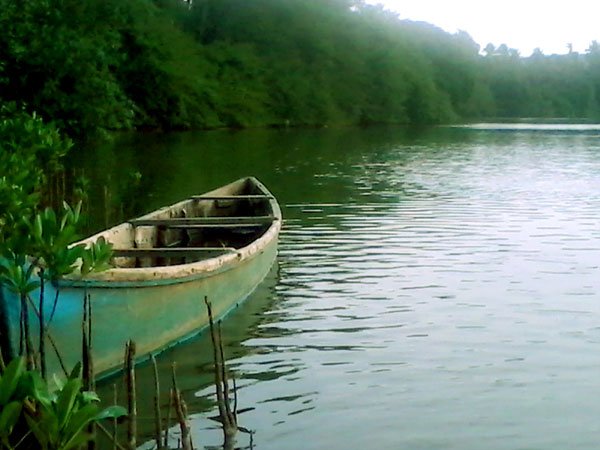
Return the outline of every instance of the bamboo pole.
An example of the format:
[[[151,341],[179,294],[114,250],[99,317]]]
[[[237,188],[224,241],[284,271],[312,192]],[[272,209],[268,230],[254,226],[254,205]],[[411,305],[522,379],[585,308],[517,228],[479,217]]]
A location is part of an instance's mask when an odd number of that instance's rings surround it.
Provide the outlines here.
[[[127,431],[127,447],[131,450],[135,450],[136,446],[137,422],[136,386],[135,381],[135,369],[134,365],[135,353],[135,343],[131,340],[126,343],[125,360],[125,383],[126,387],[129,416]]]
[[[214,327],[214,323],[211,304],[205,296],[205,303],[207,307],[209,319],[210,332],[213,350],[213,358],[215,366],[214,374],[214,378],[219,415],[224,429],[229,426],[229,418],[226,413],[226,409],[224,403],[222,372],[220,368],[219,354],[217,344],[217,338]]]
[[[230,419],[231,426],[236,426],[236,419],[235,415],[231,410],[230,399],[229,386],[225,362],[221,328],[220,321],[217,326],[218,336],[219,350],[221,365],[221,377],[223,384],[223,389],[225,404],[226,413]]]
[[[155,438],[156,446],[157,450],[160,450],[162,447],[161,432],[162,420],[160,408],[160,387],[157,364],[155,356],[151,354],[151,361],[153,366],[154,378],[154,395],[155,429]]]
[[[168,448],[169,433],[169,429],[171,424],[171,418],[174,394],[172,387],[169,392],[169,402],[168,406],[166,424],[165,428],[164,441],[164,448]]]
[[[83,383],[84,389],[91,391],[95,391],[95,383],[93,366],[92,347],[92,320],[91,299],[89,294],[84,290],[83,314],[82,329],[82,349],[83,355],[82,359],[83,365]],[[88,450],[94,450],[96,447],[95,443],[96,429],[94,422],[92,421],[88,427],[88,431],[94,438],[88,442]]]
[[[234,448],[235,436],[238,430],[237,419],[237,410],[231,411],[229,388],[227,377],[227,373],[224,360],[224,351],[222,341],[221,327],[215,328],[212,307],[206,296],[205,303],[207,307],[209,320],[211,339],[213,347],[213,355],[215,367],[214,373],[215,377],[215,384],[220,423],[221,421],[224,437],[224,448]],[[234,408],[237,409],[237,394],[233,393],[236,395]]]
[[[174,408],[180,426],[181,434],[181,444],[183,450],[192,450],[190,430],[187,421],[187,407],[179,390],[176,379],[176,366],[174,362],[172,365],[172,379],[174,399]]]

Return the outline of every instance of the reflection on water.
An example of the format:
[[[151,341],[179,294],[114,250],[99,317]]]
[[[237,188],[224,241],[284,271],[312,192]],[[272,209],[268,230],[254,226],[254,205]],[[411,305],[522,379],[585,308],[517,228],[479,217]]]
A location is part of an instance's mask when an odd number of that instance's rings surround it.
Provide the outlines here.
[[[600,363],[600,228],[600,145],[595,128],[575,127],[558,131],[526,128],[499,133],[481,126],[406,132],[394,129],[224,132],[124,137],[111,151],[124,157],[114,168],[100,149],[88,158],[86,171],[97,179],[111,172],[114,179],[139,169],[144,179],[136,214],[250,173],[265,181],[281,202],[285,219],[277,269],[251,298],[224,323],[228,354],[240,388],[240,407],[256,407],[240,417],[240,424],[256,431],[256,449],[391,448],[424,449],[595,449],[600,435],[599,367]],[[208,337],[201,337],[165,353],[159,360],[165,371],[174,359],[191,411],[196,443],[217,445],[221,435],[206,418],[212,406]],[[151,372],[142,367],[140,377],[151,404]]]

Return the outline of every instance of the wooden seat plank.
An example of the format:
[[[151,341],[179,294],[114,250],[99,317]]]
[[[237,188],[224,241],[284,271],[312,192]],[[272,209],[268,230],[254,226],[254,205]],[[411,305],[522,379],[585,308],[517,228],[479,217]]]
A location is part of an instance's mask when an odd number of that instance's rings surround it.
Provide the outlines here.
[[[273,195],[261,194],[242,194],[240,195],[196,195],[191,197],[192,199],[197,200],[259,200],[263,199],[268,200],[274,199]]]
[[[277,219],[273,216],[243,216],[231,217],[224,216],[220,217],[185,217],[177,218],[155,219],[134,219],[129,222],[136,226],[164,226],[171,227],[177,225],[222,225],[265,224],[269,224]]]
[[[139,248],[117,249],[113,249],[113,257],[182,257],[205,256],[236,252],[236,249],[232,247],[167,247],[163,248]]]
[[[225,229],[254,228],[263,227],[267,224],[261,223],[249,223],[227,224],[187,224],[167,224],[163,226],[172,229]]]

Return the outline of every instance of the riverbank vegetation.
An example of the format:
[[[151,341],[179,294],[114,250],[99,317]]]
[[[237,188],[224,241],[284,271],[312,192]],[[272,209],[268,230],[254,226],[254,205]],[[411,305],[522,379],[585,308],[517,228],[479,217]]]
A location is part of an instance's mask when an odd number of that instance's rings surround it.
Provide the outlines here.
[[[150,439],[149,426],[138,427],[135,372],[135,341],[125,342],[124,383],[122,390],[127,399],[127,408],[118,405],[117,384],[113,385],[113,404],[104,408],[97,393],[93,356],[93,319],[92,296],[86,289],[82,290],[81,307],[82,313],[80,342],[70,342],[73,347],[81,346],[81,358],[74,368],[67,367],[62,349],[53,337],[58,322],[53,321],[57,307],[62,300],[59,282],[65,276],[72,275],[84,282],[90,273],[111,268],[112,246],[101,238],[89,245],[73,244],[81,227],[81,210],[87,192],[75,182],[67,183],[62,161],[73,145],[55,126],[11,103],[0,107],[0,245],[0,320],[3,324],[0,331],[0,449],[33,448],[52,450],[72,450],[84,448],[137,448],[137,438]],[[166,399],[160,393],[159,374],[155,358],[151,356],[154,370],[154,437],[157,449],[178,448],[194,450],[184,395],[178,388],[174,363],[170,375],[172,386]],[[238,414],[254,408],[238,409],[236,381],[230,390],[230,373],[226,366],[220,323],[214,321],[210,301],[205,297],[213,353],[216,402],[219,414],[210,418],[220,423],[223,431],[224,448],[233,449],[237,431],[249,433],[252,447],[252,431],[238,425]],[[14,334],[5,326],[9,320],[16,320]],[[55,295],[49,296],[45,287],[55,285]],[[170,432],[174,425],[179,425],[179,435]],[[71,208],[66,200],[77,201],[77,207]],[[50,352],[57,364],[47,363]],[[166,418],[162,414],[163,409],[167,410]],[[139,355],[138,360],[150,355]],[[104,426],[109,418],[109,429]]]
[[[404,21],[389,11],[354,0],[132,0],[44,0],[29,2],[0,1],[0,102],[15,102],[40,115],[75,137],[123,129],[176,129],[234,127],[360,125],[376,123],[429,124],[497,117],[585,117],[595,119],[600,116],[600,45],[592,42],[586,54],[544,55],[539,51],[526,58],[504,45],[481,48],[464,32],[451,34],[426,23]]]

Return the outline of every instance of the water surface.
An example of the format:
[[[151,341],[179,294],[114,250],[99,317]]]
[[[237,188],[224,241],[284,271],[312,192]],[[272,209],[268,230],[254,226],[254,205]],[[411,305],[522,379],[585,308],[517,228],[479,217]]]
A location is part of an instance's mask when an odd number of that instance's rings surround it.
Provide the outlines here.
[[[323,130],[222,132],[124,136],[108,148],[91,149],[84,163],[86,174],[111,189],[96,189],[92,200],[111,209],[108,216],[99,207],[92,210],[97,226],[149,210],[249,174],[258,176],[279,199],[285,219],[277,267],[255,294],[224,323],[229,363],[238,379],[240,406],[256,408],[240,416],[240,424],[256,431],[255,448],[262,450],[399,448],[408,449],[593,449],[600,440],[600,227],[600,129],[593,126],[508,126],[504,124],[414,131],[384,128]],[[220,434],[206,418],[212,411],[208,338],[201,337],[164,354],[159,362],[166,373],[172,359],[178,362],[178,375],[191,411],[196,444],[218,445]],[[150,369],[140,368],[141,387],[151,404]],[[130,174],[137,170],[143,176],[137,185]]]

